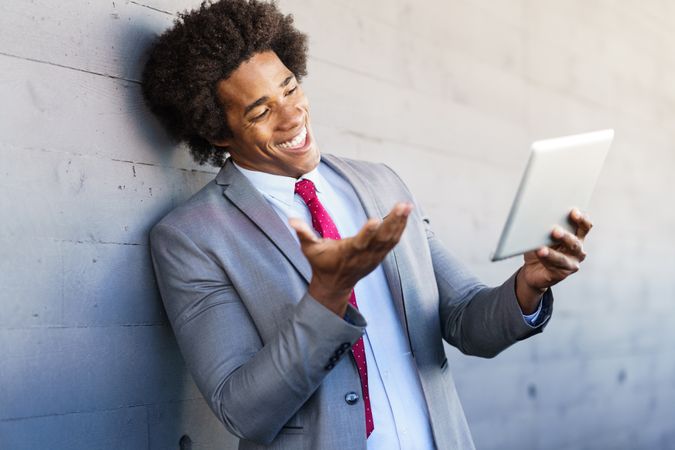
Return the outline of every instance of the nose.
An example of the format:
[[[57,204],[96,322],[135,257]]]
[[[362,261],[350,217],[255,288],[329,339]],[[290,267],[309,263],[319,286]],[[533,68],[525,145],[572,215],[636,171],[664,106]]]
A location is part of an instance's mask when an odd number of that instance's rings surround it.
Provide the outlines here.
[[[290,131],[298,128],[304,123],[304,112],[296,102],[289,103],[282,105],[279,114],[279,119],[278,128],[282,131]]]

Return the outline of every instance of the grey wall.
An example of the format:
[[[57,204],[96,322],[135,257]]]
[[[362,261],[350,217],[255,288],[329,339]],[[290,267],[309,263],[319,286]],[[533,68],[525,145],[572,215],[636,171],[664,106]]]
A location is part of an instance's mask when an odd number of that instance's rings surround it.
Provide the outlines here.
[[[669,176],[675,168],[675,4],[667,1],[434,0],[429,2],[284,0],[279,3],[310,36],[310,76],[304,82],[313,108],[314,128],[324,152],[387,162],[399,171],[426,208],[443,240],[487,282],[500,283],[519,265],[517,259],[496,264],[487,262],[504,220],[532,139],[614,126],[618,135],[590,209],[596,225],[586,244],[590,255],[581,272],[556,289],[556,313],[546,332],[489,360],[466,357],[449,347],[450,362],[477,446],[482,449],[675,448],[675,236],[674,190]],[[0,324],[0,449],[177,449],[180,437],[187,433],[197,449],[235,448],[236,444],[211,415],[186,372],[165,319],[150,268],[146,235],[153,222],[212,178],[215,168],[194,166],[182,148],[174,149],[142,105],[139,89],[140,55],[154,36],[171,24],[174,12],[198,5],[198,0],[152,0],[101,2],[4,1],[0,5]]]

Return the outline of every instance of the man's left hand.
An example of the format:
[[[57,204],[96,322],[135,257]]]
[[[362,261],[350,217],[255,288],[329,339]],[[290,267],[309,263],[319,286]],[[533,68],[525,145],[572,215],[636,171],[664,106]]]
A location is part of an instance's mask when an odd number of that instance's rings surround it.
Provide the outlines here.
[[[524,264],[518,274],[516,282],[516,293],[519,303],[524,314],[530,314],[536,311],[541,296],[546,290],[579,270],[579,265],[587,257],[583,247],[584,240],[593,225],[588,216],[583,214],[576,207],[569,215],[569,220],[577,227],[574,234],[559,227],[554,228],[550,236],[558,243],[549,247],[542,247],[536,250],[524,254]]]

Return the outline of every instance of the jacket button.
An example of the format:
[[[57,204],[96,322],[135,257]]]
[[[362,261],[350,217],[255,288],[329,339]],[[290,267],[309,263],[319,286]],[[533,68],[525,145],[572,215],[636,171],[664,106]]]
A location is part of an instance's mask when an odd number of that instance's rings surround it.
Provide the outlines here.
[[[350,346],[351,345],[347,342],[343,343],[340,346],[341,349],[344,350],[348,349]]]
[[[345,395],[345,402],[350,405],[353,405],[357,403],[359,399],[359,396],[354,392],[350,392]]]

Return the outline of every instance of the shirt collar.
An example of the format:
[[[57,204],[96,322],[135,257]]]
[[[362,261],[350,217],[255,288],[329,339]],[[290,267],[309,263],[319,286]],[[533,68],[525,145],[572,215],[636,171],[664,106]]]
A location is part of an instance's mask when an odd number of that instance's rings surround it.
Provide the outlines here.
[[[243,168],[232,161],[234,165],[252,184],[255,188],[263,194],[274,198],[290,206],[293,204],[295,195],[295,183],[301,179],[308,179],[313,182],[318,192],[326,191],[326,181],[320,173],[318,165],[311,171],[302,176],[298,179],[281,175],[272,174]]]

